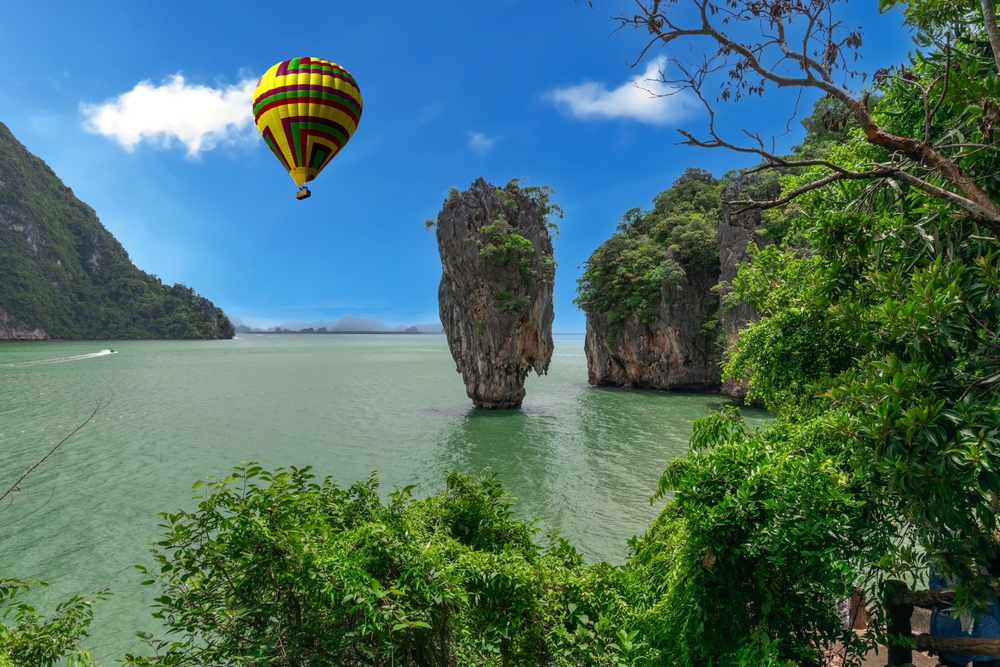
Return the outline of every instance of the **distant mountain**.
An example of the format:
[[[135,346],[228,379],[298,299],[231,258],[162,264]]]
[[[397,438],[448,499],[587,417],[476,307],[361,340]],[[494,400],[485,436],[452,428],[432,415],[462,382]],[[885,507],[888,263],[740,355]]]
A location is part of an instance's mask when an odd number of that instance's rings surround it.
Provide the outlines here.
[[[164,285],[160,279],[136,268],[119,242],[109,233],[91,208],[77,198],[42,160],[30,153],[0,122],[0,340],[37,339],[232,338],[234,328],[221,310],[183,284]]]
[[[236,331],[245,333],[253,331],[264,332],[276,331],[287,332],[321,333],[330,332],[392,332],[415,333],[443,333],[443,328],[439,322],[433,323],[416,324],[411,326],[403,324],[392,326],[371,318],[360,318],[347,315],[334,322],[318,321],[307,323],[299,321],[284,321],[276,327],[260,328],[252,328],[247,325],[238,317],[231,317],[232,321],[237,324]]]

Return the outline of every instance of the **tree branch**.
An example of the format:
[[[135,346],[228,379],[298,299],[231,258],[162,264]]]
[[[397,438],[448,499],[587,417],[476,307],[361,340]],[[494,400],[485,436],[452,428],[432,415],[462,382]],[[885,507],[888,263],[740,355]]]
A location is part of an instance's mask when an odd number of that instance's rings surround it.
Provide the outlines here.
[[[940,107],[948,86],[947,71],[944,89],[932,109],[928,97],[930,88],[924,90],[925,130],[923,139],[895,135],[876,124],[868,110],[867,96],[855,97],[844,84],[838,85],[832,74],[839,67],[848,77],[857,74],[846,68],[844,50],[860,48],[861,30],[843,30],[839,22],[819,17],[830,11],[833,0],[821,0],[811,3],[791,3],[780,0],[746,0],[722,7],[710,4],[709,0],[693,0],[700,17],[699,26],[683,28],[670,22],[659,11],[660,0],[636,0],[640,14],[616,17],[621,27],[643,28],[654,37],[641,52],[636,64],[655,43],[666,45],[682,37],[705,37],[714,42],[719,49],[691,73],[675,60],[685,78],[672,81],[661,75],[663,83],[679,84],[697,94],[709,112],[711,141],[699,141],[690,132],[682,131],[689,145],[705,147],[724,147],[731,150],[762,155],[772,166],[780,163],[761,148],[739,147],[720,138],[714,130],[714,110],[701,93],[707,73],[722,66],[730,66],[728,83],[720,96],[724,101],[734,94],[737,100],[745,94],[763,94],[764,81],[779,86],[817,89],[842,102],[856,119],[869,143],[897,156],[935,172],[960,195],[896,168],[891,175],[930,195],[967,210],[993,231],[1000,231],[1000,206],[957,164],[934,145],[930,137],[932,117]],[[723,16],[722,23],[758,23],[762,28],[762,40],[756,44],[738,41],[712,23],[712,17]],[[997,28],[993,0],[981,0],[995,57],[1000,70],[1000,32]],[[793,25],[796,18],[806,23],[801,50],[792,49],[786,37],[786,25]],[[865,176],[827,164],[844,178],[878,178],[888,175],[877,171],[864,172]],[[799,75],[776,71],[781,63],[797,63]],[[746,81],[751,73],[760,79],[760,84]],[[759,142],[759,136],[748,134]]]
[[[40,460],[30,467],[8,488],[0,496],[0,502],[15,491],[20,483],[54,453],[69,439],[93,419],[96,414],[110,403],[110,400],[102,403],[99,399],[90,415],[84,422],[79,425],[59,442],[44,456]]]

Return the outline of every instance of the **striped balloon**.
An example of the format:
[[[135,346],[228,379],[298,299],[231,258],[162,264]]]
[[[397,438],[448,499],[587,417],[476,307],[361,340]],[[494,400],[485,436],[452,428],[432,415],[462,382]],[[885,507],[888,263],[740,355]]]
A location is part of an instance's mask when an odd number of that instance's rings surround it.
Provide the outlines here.
[[[297,185],[301,186],[314,179],[343,147],[356,129],[362,113],[362,99],[357,83],[348,72],[335,63],[317,58],[304,57],[287,60],[272,66],[261,78],[254,93],[253,108],[257,128],[267,144],[289,172]]]

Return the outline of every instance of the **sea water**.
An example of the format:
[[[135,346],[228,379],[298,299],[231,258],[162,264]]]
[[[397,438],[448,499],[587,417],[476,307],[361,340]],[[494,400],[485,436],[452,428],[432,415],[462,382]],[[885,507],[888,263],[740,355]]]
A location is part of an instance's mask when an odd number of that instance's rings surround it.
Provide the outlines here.
[[[582,335],[558,335],[548,376],[528,378],[521,410],[491,412],[473,409],[442,335],[242,335],[231,341],[128,341],[102,342],[0,343],[0,493],[90,414],[93,405],[107,402],[94,419],[24,481],[11,506],[1,515],[0,576],[45,580],[51,586],[31,596],[43,612],[70,595],[110,587],[115,597],[97,606],[87,645],[104,664],[143,647],[133,633],[160,630],[148,607],[159,591],[142,585],[135,563],[150,564],[149,546],[159,533],[156,512],[195,507],[190,486],[206,476],[224,476],[243,461],[257,461],[267,468],[311,465],[319,476],[333,476],[343,487],[377,470],[383,492],[416,483],[415,497],[442,491],[445,471],[495,472],[516,500],[516,515],[560,532],[591,561],[623,562],[629,537],[643,532],[661,507],[648,502],[668,461],[686,452],[692,421],[729,402],[717,396],[589,387]],[[749,422],[759,423],[767,413],[745,410]]]

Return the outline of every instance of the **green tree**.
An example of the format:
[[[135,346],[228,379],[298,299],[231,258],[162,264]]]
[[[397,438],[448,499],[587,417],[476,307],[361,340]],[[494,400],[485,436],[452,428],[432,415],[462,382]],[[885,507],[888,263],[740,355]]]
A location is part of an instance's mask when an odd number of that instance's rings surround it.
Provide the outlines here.
[[[993,3],[929,1],[901,5],[920,49],[906,66],[875,72],[865,92],[850,93],[851,53],[861,48],[862,34],[838,21],[837,3],[733,2],[721,5],[695,0],[694,23],[681,25],[670,3],[640,3],[640,11],[619,21],[649,33],[651,44],[706,39],[711,45],[697,66],[674,61],[675,85],[685,86],[717,114],[706,98],[713,71],[721,73],[721,102],[766,94],[775,84],[822,91],[830,97],[810,120],[808,140],[790,156],[728,142],[710,123],[707,140],[685,132],[689,145],[730,149],[761,156],[760,170],[773,170],[782,182],[780,197],[745,197],[728,205],[776,210],[784,227],[778,247],[752,251],[755,262],[742,268],[734,288],[765,315],[743,332],[725,367],[730,377],[747,378],[779,419],[761,432],[749,432],[732,416],[718,416],[696,426],[691,455],[670,464],[660,490],[675,495],[661,519],[670,529],[650,532],[640,545],[678,585],[661,599],[664,641],[673,641],[677,664],[779,664],[784,660],[820,665],[824,643],[842,634],[854,662],[864,646],[883,639],[877,626],[860,643],[838,627],[833,602],[860,586],[878,606],[883,580],[904,575],[918,582],[930,566],[956,583],[960,608],[982,603],[996,579],[981,575],[980,566],[994,556],[1000,474],[1000,392],[1000,290],[997,243],[1000,164],[994,142],[1000,120]],[[736,35],[763,34],[759,42],[740,41]]]

